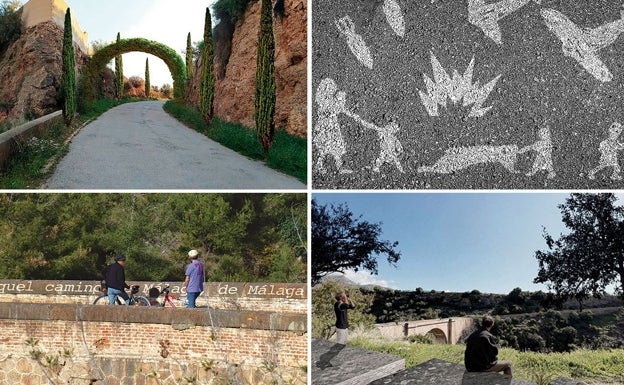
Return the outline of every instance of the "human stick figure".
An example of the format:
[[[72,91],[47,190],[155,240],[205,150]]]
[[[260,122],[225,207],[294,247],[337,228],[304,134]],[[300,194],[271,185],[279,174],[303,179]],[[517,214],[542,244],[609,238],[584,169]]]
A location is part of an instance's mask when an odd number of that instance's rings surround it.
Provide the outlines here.
[[[389,123],[383,127],[379,127],[371,123],[365,121],[355,113],[345,110],[344,113],[358,122],[366,128],[374,130],[377,132],[380,142],[380,156],[376,159],[373,171],[378,173],[380,170],[380,166],[385,163],[393,163],[401,173],[405,173],[398,158],[403,151],[403,147],[395,135],[400,129],[398,125],[394,122]]]
[[[549,125],[540,128],[538,135],[539,135],[539,140],[533,144],[522,148],[517,152],[520,154],[530,151],[534,151],[537,153],[531,171],[525,175],[530,177],[540,171],[546,171],[549,179],[555,178],[556,174],[554,170],[552,158],[552,151],[553,149]]]
[[[613,180],[621,180],[622,176],[620,175],[621,171],[618,160],[618,151],[623,150],[624,148],[624,143],[619,142],[618,139],[622,131],[622,124],[615,122],[608,128],[608,138],[600,142],[599,146],[600,156],[599,165],[591,170],[588,174],[588,179],[595,179],[595,174],[602,169],[609,167],[613,167],[613,172],[610,178]]]
[[[333,157],[336,167],[340,173],[350,173],[353,171],[342,168],[343,164],[342,156],[346,153],[346,145],[341,132],[341,126],[338,120],[338,115],[345,110],[346,93],[338,90],[336,83],[331,78],[326,78],[321,80],[316,93],[316,102],[318,106],[317,114],[318,118],[314,130],[313,145],[318,149],[319,153],[314,167],[322,174],[326,174],[327,170],[324,163],[325,157],[329,156]]]

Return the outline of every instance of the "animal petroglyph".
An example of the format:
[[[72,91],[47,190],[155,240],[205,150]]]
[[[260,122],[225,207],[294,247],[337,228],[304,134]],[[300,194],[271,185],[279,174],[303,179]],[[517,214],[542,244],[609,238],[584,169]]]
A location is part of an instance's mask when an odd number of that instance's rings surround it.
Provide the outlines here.
[[[401,37],[404,37],[405,31],[405,24],[403,14],[400,7],[395,0],[385,0],[383,6],[383,11],[386,17],[388,23],[396,34]]]
[[[622,179],[620,166],[618,160],[618,151],[624,150],[624,143],[619,142],[618,139],[622,131],[622,124],[615,122],[609,127],[608,134],[608,138],[600,142],[599,146],[600,156],[599,165],[591,170],[588,174],[589,179],[595,179],[595,174],[599,171],[605,168],[611,167],[613,168],[613,172],[610,178],[613,180],[620,180]]]
[[[349,16],[345,16],[335,22],[336,26],[341,33],[345,35],[349,47],[354,56],[358,59],[358,61],[369,69],[373,69],[373,60],[369,49],[361,36],[355,32],[355,25]]]
[[[492,163],[499,163],[509,171],[516,174],[515,166],[517,159],[518,149],[518,145],[506,145],[496,146],[480,145],[471,147],[453,147],[446,150],[443,156],[432,166],[422,166],[418,168],[418,173],[429,172],[447,174],[467,168],[474,165]]]
[[[472,24],[478,27],[491,39],[499,45],[502,45],[502,37],[500,27],[498,21],[528,4],[531,0],[502,0],[494,3],[486,4],[484,0],[468,0],[468,21]],[[540,5],[541,0],[533,0]]]
[[[498,75],[484,86],[480,88],[478,80],[473,85],[472,80],[474,68],[474,56],[463,75],[461,75],[454,69],[452,78],[446,72],[434,54],[430,52],[434,80],[432,80],[425,74],[423,74],[424,82],[427,89],[427,94],[419,90],[419,94],[422,102],[426,109],[429,116],[439,116],[438,105],[445,107],[447,98],[450,98],[454,104],[461,100],[464,107],[473,105],[468,116],[473,117],[481,117],[491,109],[491,106],[483,108],[482,107],[491,92],[494,88],[501,75]]]
[[[593,29],[580,28],[566,16],[560,12],[554,9],[542,9],[541,14],[548,28],[561,40],[564,55],[573,58],[588,72],[598,80],[602,82],[610,82],[614,77],[598,56],[598,51],[612,44],[624,30],[624,9],[621,13],[621,18],[618,20]]]

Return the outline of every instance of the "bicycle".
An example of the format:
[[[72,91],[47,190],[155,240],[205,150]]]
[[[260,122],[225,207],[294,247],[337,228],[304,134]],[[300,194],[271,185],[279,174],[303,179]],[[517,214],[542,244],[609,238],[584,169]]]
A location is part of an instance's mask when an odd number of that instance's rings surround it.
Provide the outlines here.
[[[163,307],[167,304],[168,304],[172,307],[177,307],[174,302],[174,300],[178,300],[180,299],[171,295],[170,294],[170,286],[168,285],[162,289],[161,294],[165,295],[162,303],[159,303],[159,306]],[[186,300],[185,303],[186,305]]]
[[[141,295],[135,296],[135,294],[139,292],[139,285],[132,285],[129,295],[129,306],[151,306],[150,302],[147,297]],[[94,300],[93,305],[109,305],[109,298],[107,294],[103,294]],[[122,302],[118,296],[116,298],[116,304],[121,305],[125,303],[123,300]]]

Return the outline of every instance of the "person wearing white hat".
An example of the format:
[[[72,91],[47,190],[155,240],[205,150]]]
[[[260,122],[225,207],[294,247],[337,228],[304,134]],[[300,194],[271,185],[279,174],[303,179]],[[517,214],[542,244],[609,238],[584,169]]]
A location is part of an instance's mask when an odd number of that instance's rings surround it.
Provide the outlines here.
[[[187,308],[195,308],[197,298],[203,290],[204,274],[204,264],[198,260],[199,252],[193,249],[188,252],[188,255],[191,259],[191,263],[187,265],[185,272],[185,276],[184,288],[186,289],[187,297]]]

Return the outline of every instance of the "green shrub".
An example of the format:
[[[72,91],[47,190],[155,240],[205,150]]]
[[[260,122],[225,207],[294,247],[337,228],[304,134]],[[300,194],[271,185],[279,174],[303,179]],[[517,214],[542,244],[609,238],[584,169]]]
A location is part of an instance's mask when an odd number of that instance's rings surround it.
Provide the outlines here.
[[[266,156],[257,139],[256,132],[241,125],[222,121],[214,117],[210,128],[204,121],[198,109],[191,105],[171,100],[165,103],[164,110],[186,125],[231,149],[253,159],[264,159],[268,166],[284,173],[295,177],[303,183],[307,183],[307,139],[296,137],[282,131],[278,132],[273,145]]]
[[[3,0],[0,4],[0,54],[2,54],[9,44],[16,40],[20,36],[22,24],[21,23],[20,1],[16,0]]]
[[[415,334],[409,336],[405,338],[408,342],[412,343],[429,344],[433,344],[433,340],[428,336],[424,335]]]
[[[249,0],[218,0],[213,6],[214,13],[216,18],[222,21],[228,20],[233,24],[237,22],[238,20],[242,20]]]

